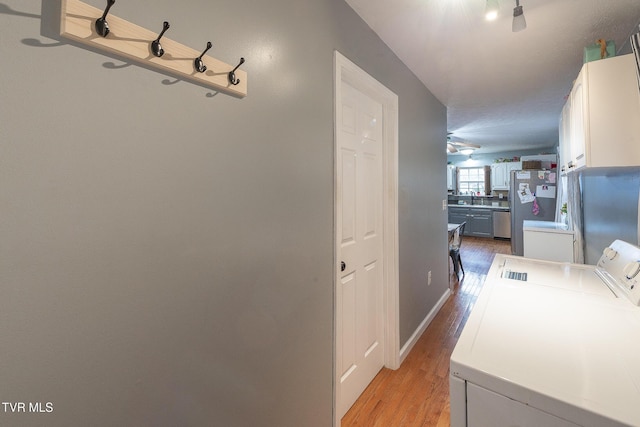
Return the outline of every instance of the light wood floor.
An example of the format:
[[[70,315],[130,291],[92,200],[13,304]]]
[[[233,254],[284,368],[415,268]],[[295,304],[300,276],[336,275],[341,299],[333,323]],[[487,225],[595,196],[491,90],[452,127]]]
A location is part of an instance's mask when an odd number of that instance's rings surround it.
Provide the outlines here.
[[[483,238],[464,237],[461,249],[461,256],[465,272],[459,281],[452,272],[451,278],[455,283],[454,292],[420,338],[399,369],[394,371],[384,368],[376,377],[342,419],[342,426],[417,427],[450,427],[449,398],[449,359],[461,331],[481,289],[495,253],[511,253],[510,242]]]

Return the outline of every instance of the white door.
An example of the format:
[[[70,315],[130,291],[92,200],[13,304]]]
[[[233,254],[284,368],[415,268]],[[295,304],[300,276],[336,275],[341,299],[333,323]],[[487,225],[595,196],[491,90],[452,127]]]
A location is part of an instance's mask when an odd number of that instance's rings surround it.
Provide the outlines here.
[[[337,141],[337,259],[340,264],[338,268],[336,306],[337,357],[336,366],[339,382],[337,386],[337,409],[340,419],[384,365],[383,254],[383,105],[342,80],[338,106],[336,137]]]

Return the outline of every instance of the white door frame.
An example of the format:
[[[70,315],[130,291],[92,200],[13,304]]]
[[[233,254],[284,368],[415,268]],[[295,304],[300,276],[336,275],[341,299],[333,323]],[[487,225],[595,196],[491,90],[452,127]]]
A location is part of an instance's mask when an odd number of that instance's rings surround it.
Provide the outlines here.
[[[383,163],[382,167],[383,179],[383,301],[384,321],[384,366],[391,369],[398,369],[400,362],[399,329],[399,287],[398,210],[398,96],[388,89],[336,50],[334,56],[334,226],[334,363],[334,401],[333,408],[335,425],[340,427],[337,410],[337,389],[340,379],[340,374],[337,370],[336,339],[337,293],[339,267],[340,261],[337,257],[337,200],[338,196],[337,185],[337,122],[338,102],[341,98],[341,82],[345,82],[383,104]]]

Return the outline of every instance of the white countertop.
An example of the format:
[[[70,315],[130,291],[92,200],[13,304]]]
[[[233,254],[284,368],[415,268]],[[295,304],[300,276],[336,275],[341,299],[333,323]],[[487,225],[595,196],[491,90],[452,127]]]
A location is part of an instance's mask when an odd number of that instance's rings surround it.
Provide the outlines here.
[[[523,230],[528,231],[534,231],[557,232],[562,233],[573,234],[573,231],[568,229],[568,227],[565,223],[559,222],[548,221],[528,220],[523,220]]]

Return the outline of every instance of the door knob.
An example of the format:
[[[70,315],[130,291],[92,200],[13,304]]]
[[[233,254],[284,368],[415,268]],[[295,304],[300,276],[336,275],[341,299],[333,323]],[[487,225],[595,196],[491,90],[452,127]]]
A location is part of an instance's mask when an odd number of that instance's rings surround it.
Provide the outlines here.
[[[341,272],[345,271],[346,267],[346,263],[343,261],[341,261]]]

